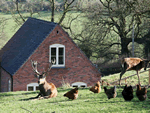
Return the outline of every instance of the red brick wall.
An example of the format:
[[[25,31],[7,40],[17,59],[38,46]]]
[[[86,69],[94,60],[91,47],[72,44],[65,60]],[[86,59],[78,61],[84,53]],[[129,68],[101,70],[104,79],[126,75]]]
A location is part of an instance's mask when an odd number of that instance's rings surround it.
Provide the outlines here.
[[[8,91],[9,86],[8,82],[9,82],[10,79],[11,81],[11,76],[4,70],[1,68],[1,87],[0,92],[8,92],[9,90]]]
[[[38,61],[40,64],[38,68],[40,73],[41,71],[42,73],[43,67],[47,67],[46,66],[49,61],[49,46],[53,44],[60,44],[65,45],[65,68],[52,68],[50,72],[48,73],[47,80],[48,82],[52,82],[58,87],[62,85],[62,78],[69,83],[78,82],[83,82],[87,83],[88,87],[90,85],[92,85],[99,80],[100,80],[100,73],[93,67],[91,63],[87,58],[80,50],[68,35],[61,27],[57,25],[53,31],[50,34],[34,52],[30,57],[14,75],[13,78],[13,87],[14,91],[21,90],[26,90],[26,88],[27,84],[35,82],[37,82],[38,79],[34,77],[34,74],[31,67],[31,64],[30,59]],[[58,35],[57,32],[57,31],[59,31]]]

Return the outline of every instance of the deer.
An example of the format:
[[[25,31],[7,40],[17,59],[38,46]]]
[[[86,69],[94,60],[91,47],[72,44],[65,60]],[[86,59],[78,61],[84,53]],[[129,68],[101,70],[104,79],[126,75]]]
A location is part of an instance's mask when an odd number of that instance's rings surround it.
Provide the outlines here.
[[[138,78],[138,82],[140,85],[140,81],[139,72],[143,67],[145,71],[147,67],[148,67],[149,63],[150,60],[137,58],[125,58],[121,60],[122,68],[122,70],[120,74],[119,85],[121,85],[120,80],[121,82],[121,78],[126,71],[129,70],[135,70],[137,74]]]
[[[56,64],[55,63],[55,60],[49,63],[51,64],[48,66],[46,67],[48,67],[46,71],[44,70],[42,73],[42,75],[37,69],[37,65],[38,65],[37,61],[32,61],[31,59],[31,62],[32,68],[35,74],[34,75],[37,79],[38,77],[39,90],[41,91],[39,93],[35,98],[41,99],[46,98],[46,99],[54,97],[56,97],[58,92],[57,93],[57,89],[56,86],[52,83],[48,83],[46,80],[47,73],[51,70],[52,65]]]

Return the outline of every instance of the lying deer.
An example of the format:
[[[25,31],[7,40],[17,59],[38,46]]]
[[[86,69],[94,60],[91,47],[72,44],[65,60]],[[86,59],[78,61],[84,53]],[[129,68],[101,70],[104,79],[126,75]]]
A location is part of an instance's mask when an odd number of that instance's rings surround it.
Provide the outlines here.
[[[32,67],[34,72],[35,72],[35,77],[38,78],[38,81],[40,93],[34,98],[38,98],[40,99],[45,98],[50,98],[58,96],[57,95],[57,89],[53,83],[48,83],[46,80],[46,76],[48,71],[49,72],[50,71],[52,66],[55,62],[54,60],[51,64],[50,62],[50,67],[49,65],[47,70],[47,71],[46,71],[42,72],[42,74],[37,71],[37,61],[33,61],[31,60]]]
[[[135,70],[137,73],[138,79],[139,85],[140,83],[139,71],[140,71],[143,67],[145,71],[146,69],[147,68],[149,64],[149,60],[145,59],[143,60],[139,58],[124,58],[121,62],[122,66],[122,70],[120,76],[119,84],[121,85],[120,80],[121,82],[121,78],[126,71],[129,70]]]

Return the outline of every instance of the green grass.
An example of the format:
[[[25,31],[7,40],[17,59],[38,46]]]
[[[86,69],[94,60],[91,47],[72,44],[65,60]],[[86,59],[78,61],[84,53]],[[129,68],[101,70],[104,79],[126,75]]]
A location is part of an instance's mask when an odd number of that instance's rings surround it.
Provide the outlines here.
[[[141,85],[144,86],[149,84],[149,71],[147,71],[150,69],[146,69],[148,70],[144,72],[143,73],[139,73],[140,77]],[[102,77],[102,80],[107,81],[105,82],[112,83],[114,81],[119,80],[120,74],[121,73],[117,73],[117,74],[110,75],[108,76]],[[127,84],[129,85],[136,86],[137,83],[138,85],[138,79],[137,75],[136,75],[134,76],[133,76],[128,79],[126,79]],[[134,70],[132,71],[128,71],[121,77],[123,78],[127,77],[131,75],[136,74],[136,70],[135,72]],[[124,84],[125,84],[125,80],[122,80],[121,83]],[[143,69],[140,71],[145,71]]]
[[[89,91],[89,88],[82,89],[81,87],[79,90],[79,95],[77,99],[72,101],[65,97],[63,97],[63,94],[70,90],[72,88],[66,88],[68,89],[62,88],[58,88],[58,95],[56,98],[37,100],[29,100],[27,99],[33,97],[37,96],[38,92],[26,91],[10,92],[4,93],[0,93],[0,112],[3,113],[28,113],[29,111],[33,113],[50,113],[55,111],[55,113],[74,113],[72,112],[79,113],[100,113],[98,112],[105,113],[133,113],[146,113],[150,112],[150,99],[149,101],[150,95],[150,88],[148,88],[148,96],[147,100],[142,102],[138,100],[138,99],[135,94],[136,88],[134,88],[134,98],[129,102],[124,101],[124,100],[121,94],[123,87],[121,87],[117,86],[117,97],[112,99],[107,100],[107,97],[104,92],[103,87],[102,90],[99,94],[95,94]],[[120,73],[116,74],[101,78],[104,80],[110,81],[114,81],[119,78],[119,74]],[[143,81],[147,81],[148,72],[146,72],[140,75],[142,85],[147,85],[148,83]],[[134,87],[137,83],[137,76],[131,78]],[[136,73],[133,71],[128,71],[123,77]],[[128,83],[129,85],[130,83],[130,79],[129,78]],[[114,86],[110,86],[108,87],[112,87]]]

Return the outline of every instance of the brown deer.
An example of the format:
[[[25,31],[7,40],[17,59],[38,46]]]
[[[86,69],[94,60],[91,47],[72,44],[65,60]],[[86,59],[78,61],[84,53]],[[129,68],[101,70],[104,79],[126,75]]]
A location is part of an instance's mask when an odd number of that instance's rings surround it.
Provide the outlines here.
[[[35,72],[35,77],[38,78],[38,81],[40,93],[34,98],[38,98],[40,99],[45,98],[50,98],[58,96],[57,95],[57,89],[53,83],[48,83],[46,80],[46,76],[48,71],[49,72],[50,71],[53,64],[55,64],[55,61],[54,61],[51,63],[50,64],[47,69],[47,71],[45,71],[42,72],[42,74],[37,71],[37,63],[38,65],[37,61],[33,61],[31,60],[32,67],[34,72]]]
[[[121,62],[122,66],[122,70],[120,74],[119,86],[120,84],[121,86],[120,80],[121,82],[121,78],[126,71],[129,70],[135,70],[137,72],[138,80],[138,81],[140,85],[140,81],[139,72],[143,67],[145,71],[146,69],[147,68],[149,64],[149,60],[145,59],[141,60],[143,59],[137,58],[124,58],[124,60],[123,58]]]

